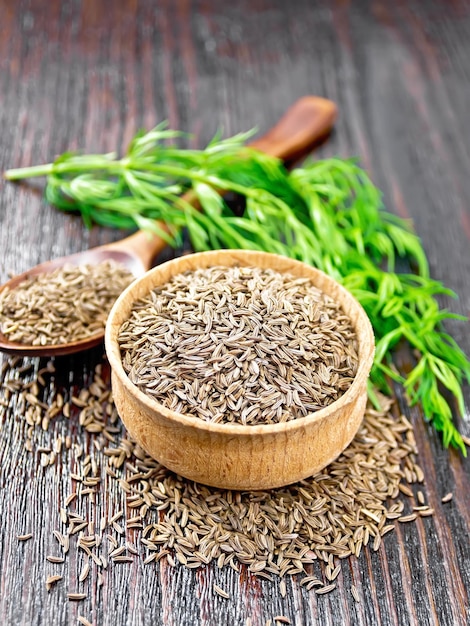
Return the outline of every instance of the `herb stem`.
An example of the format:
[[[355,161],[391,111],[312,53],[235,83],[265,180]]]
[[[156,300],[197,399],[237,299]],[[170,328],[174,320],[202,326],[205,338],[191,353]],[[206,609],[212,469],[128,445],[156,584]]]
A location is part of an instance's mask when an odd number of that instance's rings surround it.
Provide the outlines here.
[[[6,170],[3,175],[5,179],[13,181],[22,179],[27,178],[36,177],[47,176],[53,173],[54,169],[54,164],[51,163],[42,165],[20,168]]]

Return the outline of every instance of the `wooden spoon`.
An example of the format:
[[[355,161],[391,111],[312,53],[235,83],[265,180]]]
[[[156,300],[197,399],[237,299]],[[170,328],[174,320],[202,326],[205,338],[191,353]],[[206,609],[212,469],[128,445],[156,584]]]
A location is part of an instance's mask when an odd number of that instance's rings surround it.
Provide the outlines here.
[[[331,130],[336,118],[337,110],[335,104],[329,100],[313,96],[305,96],[294,103],[287,111],[275,126],[264,135],[251,143],[251,147],[282,159],[287,162],[291,161],[325,138]],[[49,273],[67,264],[72,265],[97,264],[107,260],[113,260],[126,266],[135,277],[139,277],[152,267],[152,260],[168,245],[163,239],[155,235],[150,235],[145,232],[140,231],[122,240],[42,263],[27,271],[14,277],[0,287],[0,292],[7,287],[12,290],[21,282],[35,275]],[[103,342],[104,334],[104,330],[88,338],[63,344],[36,346],[10,341],[0,331],[0,351],[25,356],[52,356],[69,354],[86,350]],[[194,197],[189,192],[185,198],[194,203]],[[164,224],[159,225],[165,229]]]

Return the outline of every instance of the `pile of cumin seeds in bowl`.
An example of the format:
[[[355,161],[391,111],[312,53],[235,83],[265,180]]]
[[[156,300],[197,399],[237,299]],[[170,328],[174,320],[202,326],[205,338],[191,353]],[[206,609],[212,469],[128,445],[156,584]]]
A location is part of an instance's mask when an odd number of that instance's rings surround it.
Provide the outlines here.
[[[73,581],[89,565],[80,590],[91,597],[107,578],[114,579],[113,567],[125,568],[139,562],[150,568],[161,562],[172,567],[197,568],[201,567],[246,569],[251,575],[276,582],[277,577],[296,576],[296,582],[314,595],[326,594],[345,584],[341,574],[343,559],[356,559],[364,549],[380,550],[383,537],[394,530],[396,522],[407,523],[433,515],[421,488],[416,494],[409,486],[425,480],[417,461],[417,451],[411,423],[396,412],[391,400],[380,396],[382,407],[379,411],[368,406],[362,425],[349,447],[327,468],[311,478],[287,487],[259,492],[237,492],[204,486],[176,475],[151,458],[131,440],[119,420],[112,398],[107,363],[99,364],[92,378],[73,390],[58,390],[45,402],[54,370],[53,360],[40,370],[38,360],[24,361],[16,357],[5,362],[0,390],[0,413],[13,406],[24,438],[15,442],[34,454],[38,472],[49,472],[54,503],[58,503],[51,547],[57,539],[62,562],[47,560],[45,582],[52,576],[65,576],[52,585],[50,593],[66,593],[64,586],[69,559],[78,569]],[[17,541],[35,542],[37,530],[23,527]]]
[[[118,337],[123,367],[132,383],[151,398],[174,412],[212,422],[252,425],[281,423],[306,416],[335,402],[352,384],[358,368],[358,347],[353,325],[339,304],[305,278],[267,268],[244,266],[211,266],[177,274],[134,303],[128,319],[121,326]]]
[[[26,280],[19,283],[14,289],[6,288],[0,292],[0,331],[10,341],[32,346],[58,345],[89,338],[103,331],[109,311],[117,298],[128,285],[134,280],[134,276],[121,264],[108,260],[95,264],[67,265],[51,272],[32,275]]]

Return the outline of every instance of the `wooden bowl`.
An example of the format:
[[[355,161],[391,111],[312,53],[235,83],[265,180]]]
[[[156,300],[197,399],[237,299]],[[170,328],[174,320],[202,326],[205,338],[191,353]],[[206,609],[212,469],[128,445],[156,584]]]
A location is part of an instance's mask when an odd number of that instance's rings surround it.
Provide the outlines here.
[[[277,255],[254,251],[227,250],[192,254],[169,261],[153,269],[132,283],[119,297],[110,313],[106,327],[105,342],[107,354],[112,370],[112,383],[114,400],[120,416],[130,434],[148,454],[179,475],[211,486],[240,490],[258,490],[278,487],[295,482],[315,474],[339,456],[352,440],[362,422],[367,398],[366,386],[374,355],[374,337],[369,319],[360,305],[348,291],[321,271],[301,262]],[[359,367],[352,384],[340,398],[329,406],[307,416],[284,423],[248,426],[223,423],[208,423],[197,417],[186,416],[168,409],[145,394],[131,382],[123,368],[117,337],[122,323],[129,317],[134,302],[145,296],[155,287],[169,281],[172,276],[186,271],[215,265],[230,266],[234,265],[269,268],[301,277],[308,277],[313,284],[338,302],[351,320],[358,338],[359,356]]]

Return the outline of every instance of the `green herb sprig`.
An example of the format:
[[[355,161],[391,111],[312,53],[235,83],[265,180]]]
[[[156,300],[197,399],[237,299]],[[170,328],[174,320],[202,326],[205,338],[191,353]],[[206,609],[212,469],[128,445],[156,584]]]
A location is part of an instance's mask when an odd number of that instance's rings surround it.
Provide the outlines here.
[[[183,135],[161,124],[149,132],[137,134],[123,159],[117,159],[115,154],[97,155],[64,154],[51,164],[5,172],[6,179],[17,180],[32,176],[47,176],[46,199],[63,211],[79,211],[87,225],[97,224],[126,229],[135,227],[156,233],[171,245],[179,246],[181,229],[186,227],[196,251],[223,248],[243,248],[277,253],[307,262],[324,271],[344,284],[359,300],[370,318],[376,337],[376,353],[369,386],[370,397],[374,400],[376,388],[390,393],[389,380],[403,384],[411,404],[421,404],[425,416],[442,436],[445,446],[457,447],[466,455],[466,447],[453,419],[453,414],[445,390],[455,399],[460,412],[464,414],[463,383],[470,380],[470,362],[458,345],[442,328],[446,320],[464,318],[439,307],[437,297],[456,295],[430,276],[425,253],[419,240],[407,222],[384,210],[380,193],[355,161],[336,158],[307,163],[288,173],[279,160],[243,146],[252,133],[246,133],[224,140],[217,137],[203,150],[182,149],[175,143]],[[392,362],[393,350],[405,340],[416,354],[416,364],[406,376],[398,372]],[[246,204],[243,216],[235,215],[218,191],[232,191],[243,197]],[[200,212],[180,196],[191,189],[200,203]],[[414,274],[397,271],[397,259],[406,259],[414,269]],[[160,228],[157,221],[165,222],[171,233]]]

